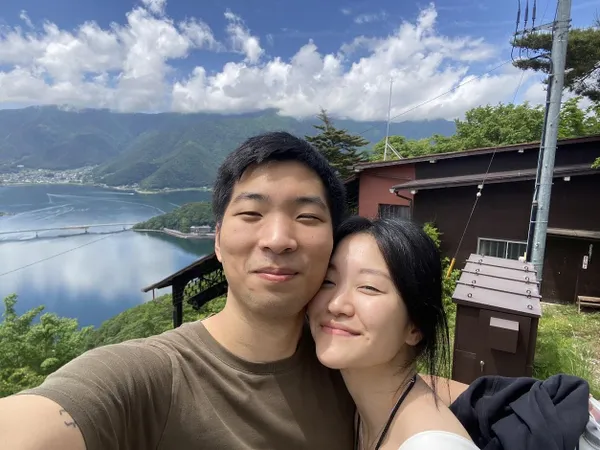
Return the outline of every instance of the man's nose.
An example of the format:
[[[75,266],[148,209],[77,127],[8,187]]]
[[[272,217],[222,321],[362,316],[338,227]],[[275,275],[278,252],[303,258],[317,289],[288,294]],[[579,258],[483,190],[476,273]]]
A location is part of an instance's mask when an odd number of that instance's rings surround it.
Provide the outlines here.
[[[267,249],[276,254],[295,251],[298,245],[295,235],[293,221],[283,217],[273,217],[268,219],[260,232],[261,234],[259,242],[260,248],[265,250]]]

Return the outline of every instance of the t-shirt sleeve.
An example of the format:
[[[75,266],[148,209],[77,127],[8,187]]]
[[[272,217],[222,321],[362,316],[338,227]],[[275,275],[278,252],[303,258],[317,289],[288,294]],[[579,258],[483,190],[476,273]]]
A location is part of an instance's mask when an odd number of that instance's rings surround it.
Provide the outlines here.
[[[459,435],[444,431],[425,431],[412,436],[403,443],[398,450],[437,450],[441,449],[448,450],[478,450],[478,447],[471,441]]]
[[[88,450],[116,450],[153,449],[157,447],[165,427],[171,404],[173,372],[171,360],[168,353],[160,347],[140,340],[101,347],[91,350],[74,359],[49,376],[39,387],[20,392],[18,395],[33,394],[44,396],[56,402],[72,416],[82,433]]]

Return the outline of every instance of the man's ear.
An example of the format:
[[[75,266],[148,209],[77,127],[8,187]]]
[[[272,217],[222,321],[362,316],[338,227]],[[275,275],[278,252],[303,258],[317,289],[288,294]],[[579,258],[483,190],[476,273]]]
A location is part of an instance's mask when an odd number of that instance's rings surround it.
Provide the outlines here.
[[[221,223],[217,223],[215,227],[215,244],[214,248],[215,254],[218,260],[218,261],[222,263],[222,260],[220,246],[220,239]]]

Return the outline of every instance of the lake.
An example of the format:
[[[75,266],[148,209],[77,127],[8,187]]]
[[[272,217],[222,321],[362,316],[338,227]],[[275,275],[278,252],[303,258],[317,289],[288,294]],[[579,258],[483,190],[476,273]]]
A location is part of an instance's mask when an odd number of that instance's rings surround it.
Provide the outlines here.
[[[97,325],[130,307],[152,299],[152,293],[142,293],[141,289],[165,277],[213,251],[214,240],[184,240],[158,233],[140,233],[132,231],[113,233],[123,227],[113,226],[89,229],[88,235],[81,231],[67,231],[68,236],[58,237],[63,231],[36,233],[0,235],[0,299],[12,293],[18,294],[17,310],[19,314],[41,304],[46,306],[45,312],[54,312],[61,316],[76,318],[81,326]],[[0,211],[10,214],[0,218],[0,231],[27,230],[80,225],[126,223],[136,223],[171,210],[187,202],[210,200],[211,192],[189,191],[155,194],[143,194],[86,186],[64,185],[35,185],[31,186],[0,186]],[[155,293],[158,295],[171,292],[168,288]]]

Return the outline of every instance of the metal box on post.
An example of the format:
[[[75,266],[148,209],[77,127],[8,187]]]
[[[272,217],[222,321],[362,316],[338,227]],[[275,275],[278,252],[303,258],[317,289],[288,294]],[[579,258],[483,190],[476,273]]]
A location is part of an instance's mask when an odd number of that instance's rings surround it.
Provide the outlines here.
[[[541,312],[539,286],[533,264],[507,259],[472,254],[468,259],[453,294],[453,300],[457,305],[452,374],[453,380],[469,384],[477,378],[484,375],[497,375],[513,377],[532,375],[538,325]]]

